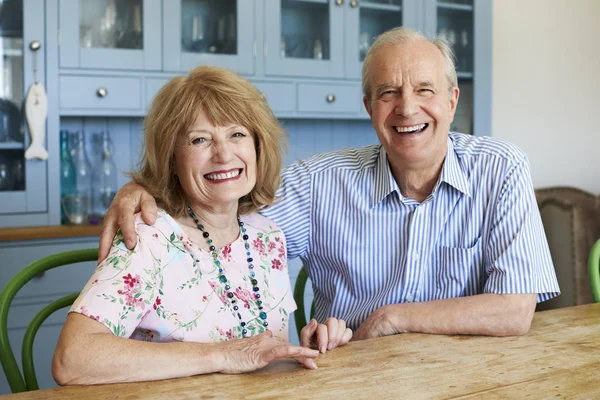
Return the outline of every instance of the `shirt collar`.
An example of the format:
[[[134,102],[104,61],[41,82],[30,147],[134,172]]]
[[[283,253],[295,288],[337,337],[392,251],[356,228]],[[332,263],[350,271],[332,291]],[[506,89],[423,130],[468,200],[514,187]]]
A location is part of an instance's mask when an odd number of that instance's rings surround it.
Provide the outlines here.
[[[375,186],[371,198],[371,207],[375,206],[391,193],[396,191],[401,199],[402,197],[400,190],[392,174],[387,154],[381,144],[375,171]],[[467,181],[467,178],[460,164],[454,148],[453,142],[448,136],[448,143],[447,152],[439,179],[434,189],[434,193],[441,182],[444,182],[466,195],[471,196]]]
[[[400,196],[400,191],[391,171],[387,154],[383,146],[381,144],[375,171],[375,183],[373,192],[371,198],[371,207],[375,206],[391,193],[396,190]]]
[[[448,137],[448,144],[447,153],[441,173],[439,181],[444,182],[466,195],[471,197],[470,189],[469,189],[467,177],[459,162],[458,157],[454,149],[454,144],[450,137]]]

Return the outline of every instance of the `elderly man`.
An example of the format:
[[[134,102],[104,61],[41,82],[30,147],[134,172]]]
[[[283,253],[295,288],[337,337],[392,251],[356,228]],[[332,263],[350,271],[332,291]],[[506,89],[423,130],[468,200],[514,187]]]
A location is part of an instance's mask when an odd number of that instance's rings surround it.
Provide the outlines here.
[[[430,41],[417,32],[401,27],[389,31],[380,36],[370,49],[363,66],[364,103],[381,144],[323,154],[297,162],[282,173],[281,202],[262,212],[277,223],[287,236],[288,258],[301,257],[315,288],[316,319],[322,321],[331,316],[346,320],[350,328],[355,329],[354,340],[407,332],[486,335],[520,335],[528,332],[536,304],[558,295],[559,289],[534,195],[527,158],[523,152],[514,146],[486,137],[477,137],[449,132],[459,97],[452,49],[442,41]],[[118,221],[125,237],[133,247],[133,212],[140,204],[146,221],[153,223],[156,208],[153,199],[139,186],[129,183],[119,194],[107,217],[101,240],[101,258],[106,255]]]

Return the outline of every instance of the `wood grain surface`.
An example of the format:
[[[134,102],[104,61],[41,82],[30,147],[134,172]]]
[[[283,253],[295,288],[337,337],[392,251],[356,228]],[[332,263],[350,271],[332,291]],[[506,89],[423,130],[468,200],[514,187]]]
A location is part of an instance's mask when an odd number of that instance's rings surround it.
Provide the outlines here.
[[[182,399],[213,398],[218,399],[241,398],[273,398],[384,399],[388,398],[435,399],[479,398],[492,399],[555,398],[600,399],[600,303],[536,313],[530,332],[526,336],[501,338],[472,336],[448,336],[417,334],[398,335],[350,343],[318,357],[318,370],[306,370],[291,361],[273,364],[262,370],[250,374],[232,375],[215,374],[163,381],[95,386],[57,388],[6,396],[7,399]]]

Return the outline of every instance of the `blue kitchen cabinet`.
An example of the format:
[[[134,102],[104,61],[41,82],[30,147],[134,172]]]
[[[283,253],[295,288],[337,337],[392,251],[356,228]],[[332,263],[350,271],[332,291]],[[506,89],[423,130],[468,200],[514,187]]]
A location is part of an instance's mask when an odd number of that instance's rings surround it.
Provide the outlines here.
[[[208,65],[224,67],[243,75],[253,75],[255,71],[255,57],[256,47],[254,27],[255,23],[254,2],[247,0],[171,0],[163,2],[163,8],[164,28],[162,32],[162,38],[164,45],[164,51],[162,69],[167,72],[180,72],[184,73],[199,65]]]
[[[360,79],[363,60],[370,46],[376,37],[387,30],[399,26],[410,26],[419,30],[420,17],[419,13],[420,7],[417,0],[264,0],[265,36],[264,50],[265,60],[265,75],[323,78]]]
[[[264,0],[264,21],[265,37],[263,47],[265,62],[265,75],[272,76],[317,77],[328,78],[344,78],[344,0]]]
[[[120,0],[59,0],[60,51],[60,68],[159,71],[162,67],[162,36],[161,0],[132,0],[127,2]]]
[[[424,7],[423,32],[429,37],[443,37],[453,46],[456,57],[456,67],[459,83],[460,93],[459,104],[450,130],[477,135],[491,135],[491,88],[492,18],[492,5],[490,0],[427,0],[423,3]]]
[[[4,78],[0,87],[0,225],[16,223],[25,225],[37,222],[46,225],[48,208],[47,195],[47,161],[38,159],[26,160],[24,154],[31,141],[25,118],[24,100],[30,86],[35,82],[46,83],[45,67],[46,68],[45,50],[44,8],[39,6],[39,0],[11,0],[4,2],[0,22],[0,52],[3,62]],[[40,44],[39,51],[34,51],[29,47],[33,44]]]
[[[17,294],[10,307],[7,321],[9,341],[17,362],[21,367],[21,347],[26,329],[33,318],[43,307],[68,294],[80,292],[96,268],[96,262],[86,262],[73,264],[50,270],[39,275],[26,284]],[[99,238],[95,236],[78,238],[48,239],[6,242],[0,242],[0,257],[3,261],[0,271],[0,290],[21,270],[29,264],[46,256],[60,252],[97,247]],[[58,338],[69,308],[65,308],[52,314],[42,325],[37,333],[33,346],[33,360],[39,386],[43,389],[57,386],[52,377],[51,362]],[[11,393],[10,388],[4,374],[0,372],[0,396]]]

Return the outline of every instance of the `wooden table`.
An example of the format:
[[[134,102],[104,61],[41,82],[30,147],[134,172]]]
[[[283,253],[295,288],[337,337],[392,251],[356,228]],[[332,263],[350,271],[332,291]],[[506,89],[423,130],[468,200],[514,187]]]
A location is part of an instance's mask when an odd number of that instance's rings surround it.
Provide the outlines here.
[[[504,338],[407,334],[354,342],[318,357],[318,370],[306,370],[291,362],[275,364],[255,373],[235,376],[218,374],[144,383],[78,387],[67,387],[10,395],[6,399],[130,399],[134,398],[157,399],[202,398],[327,398],[331,399],[432,398],[441,399],[470,398],[506,398],[513,399],[534,398],[567,398],[600,399],[600,303],[537,313],[530,331],[526,336]]]

